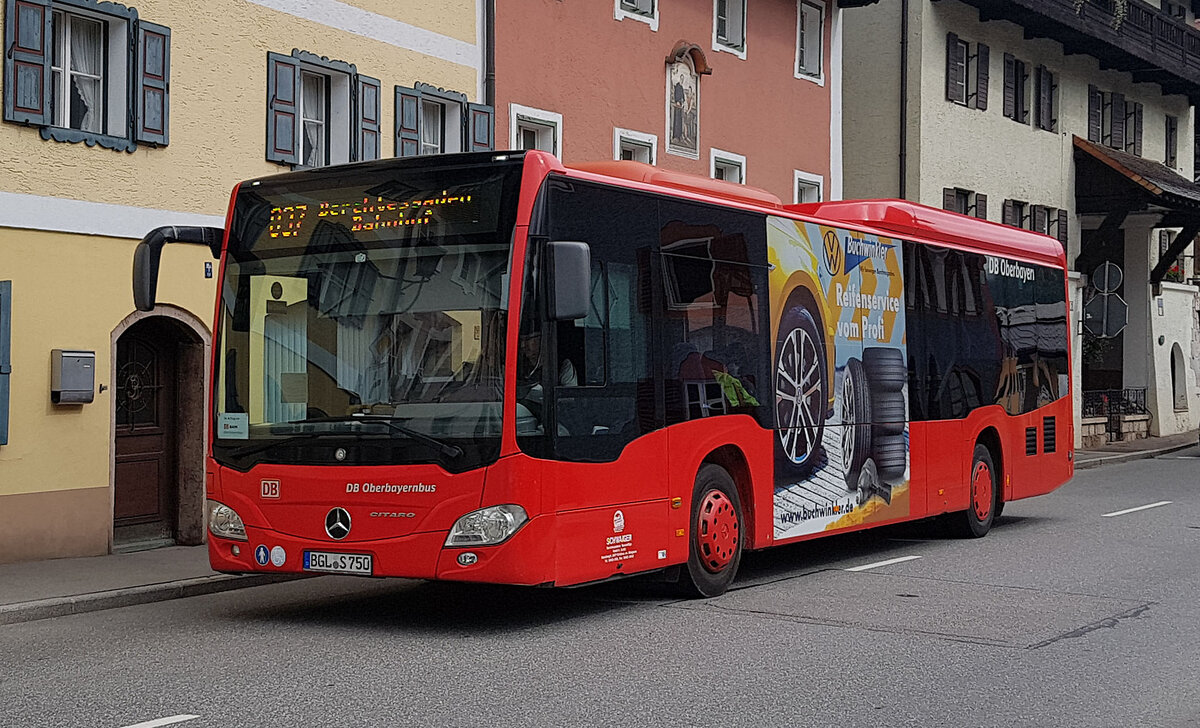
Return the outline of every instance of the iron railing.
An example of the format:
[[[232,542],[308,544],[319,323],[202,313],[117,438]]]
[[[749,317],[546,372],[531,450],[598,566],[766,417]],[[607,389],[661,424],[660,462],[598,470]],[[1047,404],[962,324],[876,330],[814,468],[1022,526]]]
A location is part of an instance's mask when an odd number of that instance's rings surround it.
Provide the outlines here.
[[[1123,389],[1083,391],[1082,417],[1095,417],[1117,415],[1146,414],[1146,388],[1127,388]]]
[[[1121,440],[1123,436],[1122,427],[1122,415],[1149,414],[1146,405],[1146,388],[1127,388],[1123,389],[1083,391],[1082,417],[1106,417],[1106,435],[1109,442]]]

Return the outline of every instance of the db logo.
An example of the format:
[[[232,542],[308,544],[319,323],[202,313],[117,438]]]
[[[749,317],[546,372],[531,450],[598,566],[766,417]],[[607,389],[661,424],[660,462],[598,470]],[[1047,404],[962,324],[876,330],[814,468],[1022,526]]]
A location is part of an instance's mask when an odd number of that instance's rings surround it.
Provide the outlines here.
[[[823,242],[824,260],[827,270],[831,276],[836,276],[840,274],[843,266],[842,253],[842,248],[836,232],[832,231],[827,231],[823,237]]]
[[[261,497],[265,499],[280,499],[280,480],[261,480]]]

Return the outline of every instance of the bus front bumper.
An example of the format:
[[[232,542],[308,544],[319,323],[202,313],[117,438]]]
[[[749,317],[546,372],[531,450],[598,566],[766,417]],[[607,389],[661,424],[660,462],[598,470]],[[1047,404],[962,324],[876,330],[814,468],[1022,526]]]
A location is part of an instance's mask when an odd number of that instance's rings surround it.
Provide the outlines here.
[[[209,563],[215,571],[227,573],[273,573],[318,574],[331,572],[305,568],[307,553],[369,555],[371,559],[370,573],[357,574],[363,576],[445,580],[528,585],[550,584],[554,582],[554,555],[552,533],[552,517],[543,515],[532,518],[507,540],[495,546],[444,547],[447,531],[424,532],[391,539],[354,542],[321,541],[299,538],[269,529],[246,526],[247,541],[237,541],[209,534]]]

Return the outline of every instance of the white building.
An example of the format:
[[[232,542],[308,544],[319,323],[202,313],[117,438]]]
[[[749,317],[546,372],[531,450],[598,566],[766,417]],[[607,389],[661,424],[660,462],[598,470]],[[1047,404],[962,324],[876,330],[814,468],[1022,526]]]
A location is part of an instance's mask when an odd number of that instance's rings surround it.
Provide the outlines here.
[[[846,15],[844,37],[846,58],[844,135],[845,197],[898,197],[1044,232],[1064,243],[1074,287],[1076,442],[1092,444],[1140,430],[1156,436],[1190,431],[1200,423],[1200,269],[1193,240],[1200,229],[1200,186],[1194,184],[1195,101],[1200,98],[1200,36],[1191,7],[1138,0],[890,0]],[[1110,339],[1086,334],[1082,318],[1112,300],[1093,275],[1106,260],[1121,268],[1123,278],[1115,291],[1128,305],[1126,328]],[[1087,320],[1087,329],[1102,329],[1101,316]]]

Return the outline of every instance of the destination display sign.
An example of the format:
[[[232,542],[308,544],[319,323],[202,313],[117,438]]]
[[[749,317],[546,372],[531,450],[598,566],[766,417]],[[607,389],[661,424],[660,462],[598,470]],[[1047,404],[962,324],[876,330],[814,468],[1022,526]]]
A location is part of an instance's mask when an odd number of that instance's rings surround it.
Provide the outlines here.
[[[338,225],[353,233],[417,226],[434,226],[448,223],[475,222],[479,212],[479,194],[472,192],[444,190],[436,193],[417,194],[405,200],[390,199],[357,195],[353,197],[333,197],[306,203],[272,207],[267,232],[270,239],[281,239],[306,237],[318,222],[323,221]]]

